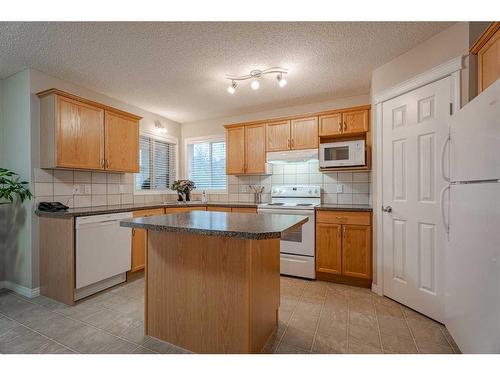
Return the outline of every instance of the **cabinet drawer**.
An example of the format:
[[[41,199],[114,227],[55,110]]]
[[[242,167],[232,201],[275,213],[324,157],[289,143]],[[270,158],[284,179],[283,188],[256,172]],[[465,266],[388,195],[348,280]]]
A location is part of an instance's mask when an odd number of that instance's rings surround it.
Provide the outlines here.
[[[165,213],[168,214],[180,213],[192,211],[206,211],[206,207],[200,206],[202,207],[183,207],[167,208],[165,209]]]
[[[208,208],[207,206],[207,211],[225,212],[231,212],[231,207],[213,206],[209,206]]]
[[[322,211],[318,210],[316,214],[316,221],[322,223],[346,224],[365,225],[371,225],[371,212],[342,211]]]
[[[159,215],[163,215],[164,213],[164,209],[162,208],[158,208],[156,209],[151,209],[134,211],[133,213],[133,217],[143,217]]]
[[[257,213],[257,209],[256,208],[248,207],[233,207],[232,210],[232,212],[247,213]]]

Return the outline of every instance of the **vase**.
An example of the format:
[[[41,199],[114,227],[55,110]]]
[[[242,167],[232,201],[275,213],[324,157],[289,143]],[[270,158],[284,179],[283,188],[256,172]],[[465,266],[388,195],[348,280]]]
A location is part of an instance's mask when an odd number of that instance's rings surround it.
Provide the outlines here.
[[[186,202],[190,201],[190,192],[188,191],[184,193],[185,195],[185,200]],[[178,201],[181,202],[183,201],[183,198],[181,192],[178,192]]]

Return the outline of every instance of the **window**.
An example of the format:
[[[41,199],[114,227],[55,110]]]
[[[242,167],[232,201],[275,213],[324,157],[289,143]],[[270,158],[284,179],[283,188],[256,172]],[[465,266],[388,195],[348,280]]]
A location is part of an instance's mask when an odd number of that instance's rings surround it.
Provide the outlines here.
[[[136,186],[136,191],[162,191],[169,190],[171,185],[176,177],[176,162],[177,144],[171,141],[144,134],[140,135],[140,146],[139,157],[140,171],[136,176],[135,184]]]
[[[225,190],[227,181],[226,170],[226,146],[224,138],[216,139],[193,141],[187,141],[187,172],[188,179],[194,181],[197,189],[204,190]]]

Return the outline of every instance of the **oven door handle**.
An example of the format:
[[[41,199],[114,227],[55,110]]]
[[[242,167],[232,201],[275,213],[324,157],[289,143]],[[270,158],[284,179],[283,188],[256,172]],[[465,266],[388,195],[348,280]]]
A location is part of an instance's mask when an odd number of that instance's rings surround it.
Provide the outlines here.
[[[264,209],[258,209],[257,211],[258,213],[269,214],[278,214],[291,215],[312,216],[314,215],[314,210],[306,210],[292,209],[288,210]]]

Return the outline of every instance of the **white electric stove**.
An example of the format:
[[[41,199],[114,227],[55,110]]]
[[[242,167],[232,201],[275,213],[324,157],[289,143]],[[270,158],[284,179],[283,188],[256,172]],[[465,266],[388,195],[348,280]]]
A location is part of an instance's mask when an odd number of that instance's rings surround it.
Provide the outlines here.
[[[271,192],[272,202],[258,205],[258,212],[264,214],[278,214],[301,215],[308,216],[308,222],[298,229],[288,231],[282,235],[280,246],[280,274],[302,277],[311,279],[315,279],[315,207],[321,203],[321,191],[320,186],[314,185],[291,185],[287,186],[274,186]]]

